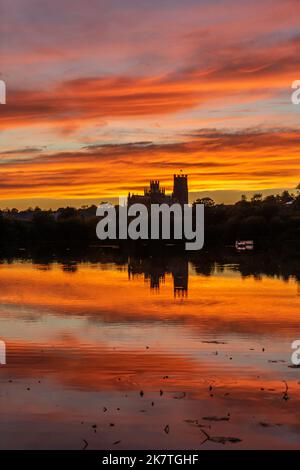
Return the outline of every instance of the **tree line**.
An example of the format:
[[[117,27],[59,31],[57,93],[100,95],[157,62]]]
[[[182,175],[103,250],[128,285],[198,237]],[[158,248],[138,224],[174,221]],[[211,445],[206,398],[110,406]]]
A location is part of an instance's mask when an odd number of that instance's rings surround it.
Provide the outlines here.
[[[234,204],[217,204],[210,198],[197,199],[194,204],[205,204],[205,244],[204,248],[233,246],[236,240],[253,240],[256,248],[261,249],[275,247],[300,254],[300,184],[297,193],[293,194],[286,191],[278,195],[272,195],[264,197],[260,193],[254,194],[249,200],[245,195]],[[41,246],[80,247],[99,244],[96,234],[96,225],[100,219],[96,215],[97,206],[93,205],[79,208],[69,207],[59,209],[55,211],[28,208],[25,212],[14,209],[0,210],[0,242],[2,247],[28,248],[37,245]]]

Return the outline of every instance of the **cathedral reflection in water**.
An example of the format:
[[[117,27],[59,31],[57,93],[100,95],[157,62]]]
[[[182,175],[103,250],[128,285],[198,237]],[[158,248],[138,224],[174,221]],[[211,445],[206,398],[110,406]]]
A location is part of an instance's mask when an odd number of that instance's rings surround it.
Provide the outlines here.
[[[161,284],[164,284],[166,275],[172,275],[173,279],[174,293],[174,297],[186,297],[188,290],[188,260],[183,258],[177,257],[162,261],[156,258],[138,259],[135,258],[129,259],[128,266],[128,273],[129,279],[134,279],[134,277],[143,275],[146,282],[150,282],[150,289],[159,291]]]

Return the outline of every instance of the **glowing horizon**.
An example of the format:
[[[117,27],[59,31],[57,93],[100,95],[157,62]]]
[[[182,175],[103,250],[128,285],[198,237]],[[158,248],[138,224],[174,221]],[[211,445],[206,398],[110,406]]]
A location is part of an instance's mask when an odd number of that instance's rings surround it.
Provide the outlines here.
[[[171,192],[172,175],[181,169],[189,175],[189,192],[194,195],[207,193],[227,202],[238,199],[240,194],[264,190],[277,193],[278,188],[294,190],[300,181],[300,144],[299,107],[291,104],[291,83],[299,77],[299,47],[298,18],[300,6],[296,0],[268,0],[243,4],[237,0],[218,1],[190,0],[184,2],[165,0],[154,7],[153,2],[129,0],[108,3],[101,0],[91,0],[87,6],[78,0],[59,1],[59,16],[56,1],[43,7],[32,0],[16,0],[13,7],[8,1],[3,3],[2,58],[1,78],[7,83],[7,105],[0,105],[0,128],[2,136],[0,148],[1,176],[0,206],[23,208],[41,200],[42,207],[61,206],[70,201],[79,206],[88,201],[111,200],[130,191],[141,192],[150,179],[156,178]]]

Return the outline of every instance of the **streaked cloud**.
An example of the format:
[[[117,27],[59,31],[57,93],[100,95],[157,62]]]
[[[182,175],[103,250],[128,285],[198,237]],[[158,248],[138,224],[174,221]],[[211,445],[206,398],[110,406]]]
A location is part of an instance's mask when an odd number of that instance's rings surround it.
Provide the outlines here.
[[[158,174],[163,184],[171,191],[172,174],[180,169],[190,174],[190,191],[195,192],[202,190],[249,190],[285,187],[296,188],[300,166],[299,154],[300,148],[300,131],[293,129],[259,129],[255,128],[233,133],[211,130],[199,130],[192,133],[192,138],[184,141],[171,143],[140,142],[127,144],[101,145],[84,146],[77,151],[50,152],[46,150],[39,152],[33,151],[31,155],[24,158],[21,149],[19,162],[16,154],[13,161],[2,162],[2,178],[0,186],[3,199],[16,198],[21,190],[22,197],[31,198],[38,197],[67,198],[77,198],[80,205],[80,198],[112,198],[130,191],[143,191],[146,182]]]
[[[2,143],[0,154],[2,199],[47,198],[75,199],[116,197],[128,189],[141,190],[149,178],[158,176],[169,189],[171,175],[181,168],[189,173],[191,191],[246,190],[294,187],[299,181],[299,114],[290,101],[290,86],[300,69],[298,16],[300,12],[300,3],[293,0],[267,0],[254,2],[190,0],[184,2],[163,0],[158,6],[147,0],[104,1],[90,0],[87,5],[77,0],[65,0],[57,1],[42,7],[33,0],[15,0],[14,7],[7,2],[3,6],[3,39],[6,44],[2,65],[2,74],[8,85],[8,105],[1,107],[0,120]]]

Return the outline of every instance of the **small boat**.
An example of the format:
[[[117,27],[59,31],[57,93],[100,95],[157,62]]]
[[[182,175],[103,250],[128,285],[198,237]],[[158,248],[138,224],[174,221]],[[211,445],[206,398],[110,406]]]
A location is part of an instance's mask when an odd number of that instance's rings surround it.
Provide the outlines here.
[[[235,242],[235,246],[236,250],[241,251],[250,251],[254,249],[254,244],[253,240],[247,240],[243,241],[239,240]]]

